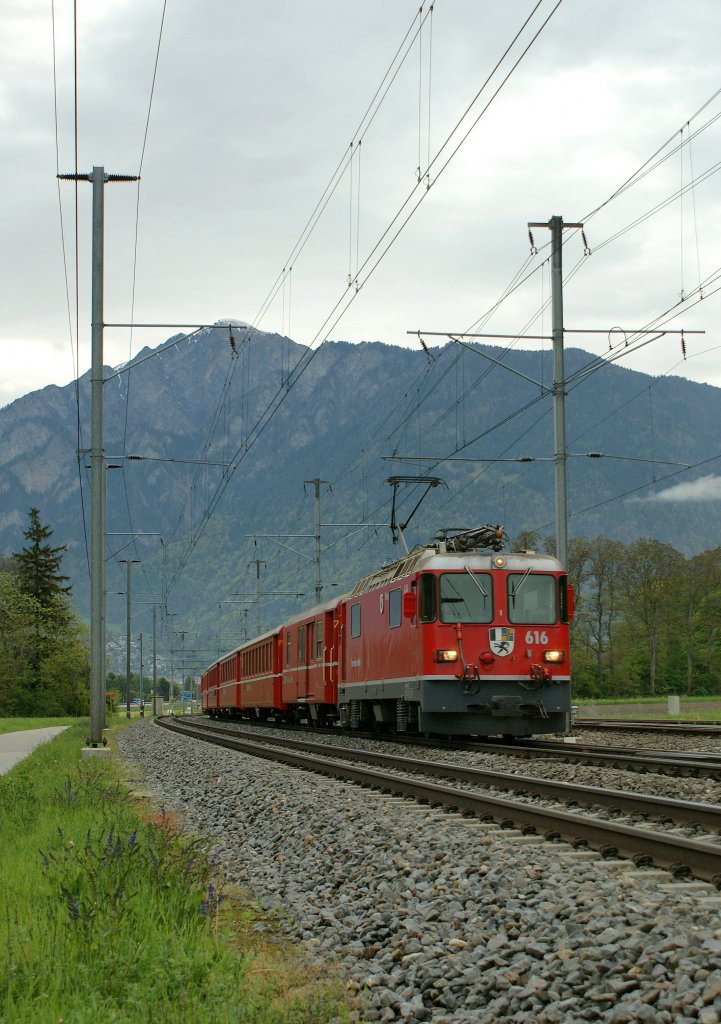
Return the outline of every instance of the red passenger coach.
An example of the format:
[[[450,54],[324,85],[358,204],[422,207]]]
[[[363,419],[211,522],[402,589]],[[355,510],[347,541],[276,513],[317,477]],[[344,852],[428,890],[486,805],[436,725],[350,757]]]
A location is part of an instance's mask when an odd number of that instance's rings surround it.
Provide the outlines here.
[[[281,630],[277,629],[257,638],[239,650],[240,661],[241,689],[239,707],[244,710],[256,709],[259,718],[265,718],[269,712],[284,710],[281,694],[281,657],[280,652]]]
[[[212,713],[216,711],[218,707],[219,688],[218,690],[219,662],[212,666],[202,675],[200,687],[201,702],[201,706],[204,712]]]
[[[309,716],[312,722],[324,722],[336,719],[340,635],[342,600],[336,599],[301,614],[289,620],[282,628],[284,636],[283,641],[282,697],[285,704],[295,708],[296,717]]]
[[[234,715],[244,713],[258,719],[264,719],[275,712],[281,713],[286,710],[281,693],[281,630],[277,629],[257,638],[220,659],[201,676],[201,705],[204,711],[214,715]]]

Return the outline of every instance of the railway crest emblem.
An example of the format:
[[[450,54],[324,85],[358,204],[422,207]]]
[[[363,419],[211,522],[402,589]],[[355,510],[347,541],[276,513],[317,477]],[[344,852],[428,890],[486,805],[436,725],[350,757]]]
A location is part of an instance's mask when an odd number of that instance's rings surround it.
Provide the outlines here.
[[[501,657],[506,656],[512,653],[514,648],[514,629],[506,627],[497,627],[489,629],[489,641],[492,652],[496,655]]]

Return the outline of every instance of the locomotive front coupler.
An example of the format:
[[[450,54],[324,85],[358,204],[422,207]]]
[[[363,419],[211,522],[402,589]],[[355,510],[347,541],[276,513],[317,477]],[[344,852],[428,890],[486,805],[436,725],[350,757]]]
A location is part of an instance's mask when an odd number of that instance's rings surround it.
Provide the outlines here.
[[[465,667],[463,674],[459,676],[460,681],[462,685],[462,693],[465,695],[474,695],[480,691],[480,685],[481,681],[479,672],[477,666],[473,665]]]

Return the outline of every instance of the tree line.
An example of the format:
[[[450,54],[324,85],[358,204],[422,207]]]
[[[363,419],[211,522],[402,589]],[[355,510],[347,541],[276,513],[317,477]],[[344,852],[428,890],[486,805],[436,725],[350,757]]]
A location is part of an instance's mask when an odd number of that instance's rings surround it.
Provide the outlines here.
[[[89,653],[87,629],[71,603],[69,579],[60,572],[60,565],[66,546],[54,547],[49,541],[53,530],[41,523],[39,509],[30,508],[28,528],[23,533],[28,544],[19,551],[0,559],[0,716],[41,716],[84,715],[89,713]]]
[[[572,665],[575,696],[584,697],[649,696],[670,694],[701,695],[721,693],[721,546],[688,558],[671,545],[646,537],[628,543],[598,535],[593,539],[578,537],[569,541],[569,577],[576,591],[576,611],[571,630]],[[514,549],[543,549],[553,555],[556,544],[551,537],[542,542],[537,533],[526,532],[514,541]]]
[[[109,671],[106,677],[106,691],[109,709],[114,710],[116,706],[123,704],[127,699],[128,694],[126,674]],[[153,677],[143,673],[142,680],[138,672],[130,672],[130,694],[131,700],[143,698],[148,702],[151,698],[153,691]],[[171,682],[165,675],[159,675],[156,680],[156,696],[163,697],[166,701],[171,696]],[[193,689],[195,684],[193,677],[188,676],[181,683],[182,689],[189,691]],[[174,697],[178,695],[178,682],[177,678],[174,683]]]
[[[621,697],[668,694],[697,695],[721,693],[721,546],[687,558],[672,546],[647,537],[627,543],[600,535],[593,539],[578,536],[569,542],[569,577],[576,591],[576,612],[571,628],[572,664],[575,696],[584,697]],[[65,547],[50,544],[52,530],[41,522],[38,508],[31,508],[24,536],[27,544],[19,551],[0,559],[0,716],[84,715],[89,712],[89,657],[88,630],[70,601],[70,581],[59,571]],[[554,554],[554,538],[541,539],[536,532],[523,532],[512,542],[514,550],[540,550]],[[109,685],[125,696],[125,678],[109,675]],[[167,696],[169,682],[163,676],[159,681],[158,692]],[[131,679],[131,693],[140,692],[139,679]],[[151,680],[143,679],[145,693],[150,694]]]

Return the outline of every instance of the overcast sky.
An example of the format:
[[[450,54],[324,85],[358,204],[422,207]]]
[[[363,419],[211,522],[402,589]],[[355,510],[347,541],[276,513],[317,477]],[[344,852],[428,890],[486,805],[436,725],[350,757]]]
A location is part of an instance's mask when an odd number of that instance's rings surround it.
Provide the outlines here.
[[[696,289],[721,266],[721,176],[713,174],[643,223],[606,246],[604,241],[721,161],[721,120],[687,140],[721,111],[721,97],[694,116],[720,86],[721,4],[716,0],[564,0],[467,138],[462,137],[556,3],[544,0],[512,53],[415,193],[417,178],[444,142],[535,5],[529,1],[437,0],[369,128],[301,255],[288,258],[334,171],[357,139],[356,129],[411,25],[418,29],[420,0],[309,1],[168,0],[140,186],[117,183],[106,187],[106,322],[131,320],[134,254],[137,250],[134,319],[138,322],[207,324],[231,316],[309,344],[330,338],[418,345],[407,330],[461,331],[478,322],[530,256],[526,224],[561,213],[569,223],[587,217],[671,137],[685,145],[632,189],[587,220],[588,259],[580,237],[568,235],[563,268],[579,267],[564,292],[566,327],[640,329]],[[51,4],[46,0],[1,0],[0,95],[2,298],[0,405],[47,384],[66,384],[75,377],[65,285],[56,167]],[[138,174],[163,7],[161,0],[78,0],[78,168],[103,165],[108,173]],[[677,336],[654,341],[622,364],[654,373],[674,373],[721,387],[720,295],[707,283],[705,300],[667,325],[708,332],[687,338],[685,363]],[[549,293],[547,229],[533,232],[541,253],[526,269],[540,268],[485,324],[484,331],[549,333],[549,315],[526,327]],[[59,170],[74,168],[72,3],[55,3]],[[89,262],[91,186],[79,184],[79,371],[90,366]],[[172,329],[105,331],[106,363],[115,364],[175,333]],[[74,185],[60,184],[73,332],[75,317]],[[424,199],[379,264],[376,245],[410,195],[401,223],[422,195]],[[566,344],[604,353],[609,341],[602,335],[568,335]],[[273,303],[263,305],[279,273],[293,265]]]

